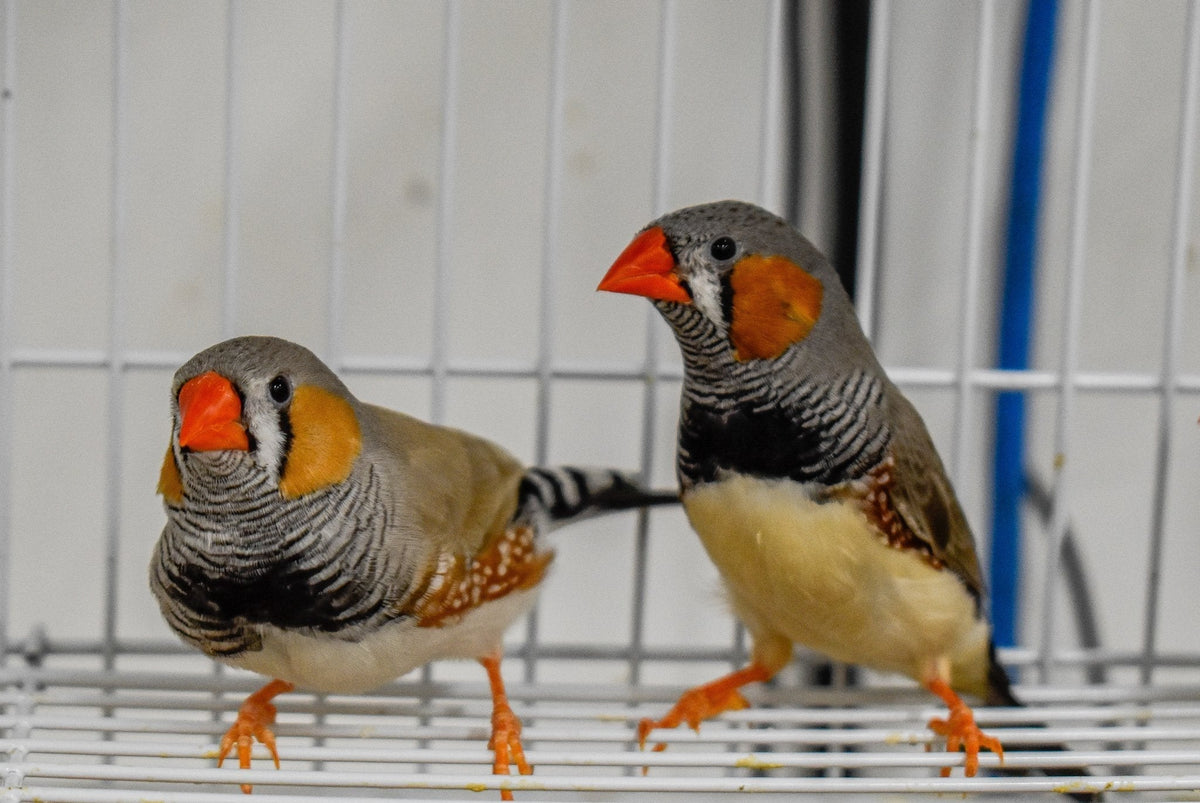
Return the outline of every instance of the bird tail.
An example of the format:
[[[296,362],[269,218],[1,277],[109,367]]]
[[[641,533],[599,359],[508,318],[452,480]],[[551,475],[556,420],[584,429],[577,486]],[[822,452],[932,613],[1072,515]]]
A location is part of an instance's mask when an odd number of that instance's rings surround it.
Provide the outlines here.
[[[1009,677],[1003,666],[999,663],[994,644],[989,643],[988,691],[986,701],[987,706],[1012,707],[1023,707],[1024,705],[1015,695],[1012,689]]]
[[[526,519],[537,516],[545,516],[549,521],[550,528],[573,521],[604,513],[659,505],[680,503],[678,493],[674,491],[654,491],[644,489],[638,480],[627,474],[610,469],[584,468],[563,466],[550,468],[536,467],[527,470],[518,488],[518,506],[515,518]]]
[[[988,676],[989,687],[986,702],[988,706],[1025,707],[1012,690],[1009,677],[997,658],[994,645],[989,645],[989,658],[990,662]],[[1091,774],[1086,767],[1074,767],[1052,768],[1048,767],[1037,770],[1047,776],[1057,777],[1086,776]],[[1060,743],[1024,745],[1021,749],[1032,752],[1055,752],[1064,751],[1068,748]],[[1066,795],[1078,801],[1095,801],[1103,799],[1099,792],[1084,791],[1073,792],[1067,791]],[[1015,775],[1029,774],[1025,771],[1003,770],[1004,774]],[[1034,727],[1041,727],[1036,723],[1029,723]]]

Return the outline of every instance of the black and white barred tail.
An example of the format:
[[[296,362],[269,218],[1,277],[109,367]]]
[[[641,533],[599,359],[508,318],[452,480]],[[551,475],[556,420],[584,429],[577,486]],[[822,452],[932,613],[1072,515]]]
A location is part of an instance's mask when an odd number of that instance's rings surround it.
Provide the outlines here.
[[[518,488],[519,502],[514,519],[525,520],[537,516],[545,516],[550,529],[567,522],[603,513],[656,505],[677,504],[680,499],[675,491],[647,491],[632,476],[609,469],[583,468],[563,466],[550,468],[533,467],[526,471]]]

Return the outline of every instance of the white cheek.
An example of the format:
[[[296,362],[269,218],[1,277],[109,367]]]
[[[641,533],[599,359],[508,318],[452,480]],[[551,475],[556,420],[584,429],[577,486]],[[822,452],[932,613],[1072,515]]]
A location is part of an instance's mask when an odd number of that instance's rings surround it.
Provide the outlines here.
[[[279,413],[273,405],[247,401],[244,412],[245,421],[250,433],[256,442],[255,460],[274,475],[280,465],[285,446],[284,436],[279,424]]]
[[[710,274],[705,273],[692,276],[689,281],[694,304],[702,313],[720,329],[725,329],[721,305],[721,289],[716,277]]]

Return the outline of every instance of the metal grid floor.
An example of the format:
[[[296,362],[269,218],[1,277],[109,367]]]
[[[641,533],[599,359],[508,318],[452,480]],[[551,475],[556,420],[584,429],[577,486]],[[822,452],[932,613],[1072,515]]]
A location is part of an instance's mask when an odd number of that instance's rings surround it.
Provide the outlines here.
[[[1092,777],[992,776],[998,758],[982,754],[983,776],[965,779],[957,765],[951,778],[938,777],[948,758],[924,723],[939,712],[936,702],[913,686],[838,689],[784,688],[750,690],[751,708],[704,724],[699,734],[683,729],[667,733],[668,751],[639,753],[634,742],[638,718],[661,713],[680,691],[674,687],[550,683],[509,685],[510,698],[524,723],[524,741],[535,775],[505,779],[490,775],[489,729],[490,699],[486,684],[403,681],[368,696],[317,696],[295,693],[280,697],[277,733],[283,768],[274,770],[264,749],[256,745],[254,770],[215,767],[215,745],[245,695],[259,684],[254,676],[229,673],[107,671],[11,667],[0,674],[0,759],[5,785],[0,801],[243,801],[238,782],[254,783],[256,800],[335,798],[484,799],[475,793],[511,787],[525,800],[570,800],[720,797],[730,793],[905,795],[1046,795],[1073,790],[1104,790],[1131,799],[1200,799],[1200,678],[1176,685],[1020,686],[1029,709],[978,709],[978,721],[1007,745],[1005,766],[1013,770],[1088,765]],[[1031,752],[1021,748],[1050,741],[1070,743],[1065,752]]]

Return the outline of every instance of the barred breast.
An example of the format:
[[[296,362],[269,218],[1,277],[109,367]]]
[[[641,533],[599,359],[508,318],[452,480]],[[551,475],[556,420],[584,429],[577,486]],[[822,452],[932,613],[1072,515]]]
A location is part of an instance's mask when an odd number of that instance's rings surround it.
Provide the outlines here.
[[[395,603],[403,594],[404,582],[383,547],[388,519],[377,473],[366,463],[347,481],[293,500],[282,497],[273,478],[246,452],[222,451],[186,453],[184,461],[201,461],[180,504],[166,504],[168,520],[150,563],[150,585],[168,624],[182,638],[213,657],[226,657],[261,649],[262,626],[353,640],[400,616]]]
[[[676,469],[684,489],[716,481],[729,472],[752,476],[787,477],[797,481],[835,485],[862,477],[883,460],[892,435],[882,410],[886,380],[873,371],[853,370],[836,377],[821,377],[800,365],[801,356],[793,352],[772,360],[735,360],[725,336],[695,306],[659,303],[659,309],[671,324],[681,349],[686,373],[682,389]]]

